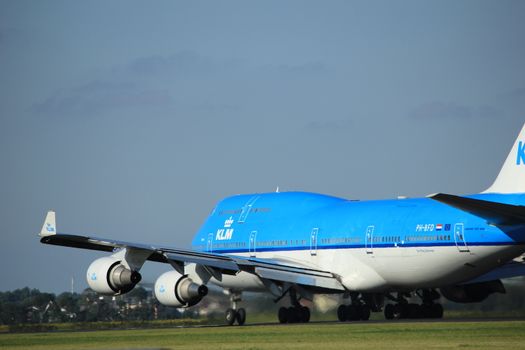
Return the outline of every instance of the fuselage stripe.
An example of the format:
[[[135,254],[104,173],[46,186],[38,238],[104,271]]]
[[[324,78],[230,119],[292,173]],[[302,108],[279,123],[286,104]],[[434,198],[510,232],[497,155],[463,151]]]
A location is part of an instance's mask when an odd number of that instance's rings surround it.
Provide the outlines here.
[[[445,247],[460,247],[493,246],[514,246],[525,245],[525,243],[515,242],[473,242],[466,245],[462,244],[455,244],[454,242],[440,243],[435,242],[431,243],[406,243],[397,245],[393,244],[379,244],[371,246],[362,244],[352,245],[336,245],[312,247],[308,245],[304,246],[272,247],[257,247],[254,252],[290,251],[313,250],[348,249],[369,249],[374,250],[374,249],[397,248],[403,249],[404,248],[414,248]],[[247,248],[233,249],[212,248],[214,253],[224,253],[228,254],[237,253],[248,253],[251,251]]]

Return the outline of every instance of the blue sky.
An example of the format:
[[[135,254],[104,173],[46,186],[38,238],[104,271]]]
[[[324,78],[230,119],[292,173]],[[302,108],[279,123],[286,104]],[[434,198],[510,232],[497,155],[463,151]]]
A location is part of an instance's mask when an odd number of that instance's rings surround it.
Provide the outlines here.
[[[188,247],[193,234],[219,199],[230,194],[284,190],[304,190],[351,198],[369,199],[424,195],[437,192],[471,193],[486,189],[494,178],[525,119],[525,3],[521,1],[165,1],[144,2],[124,1],[0,1],[0,210],[4,229],[0,253],[0,273],[2,291],[27,286],[57,292],[69,289],[70,278],[75,276],[77,292],[85,287],[84,271],[98,253],[39,245],[36,235],[48,208],[57,210],[58,231]],[[153,266],[144,271],[149,282],[165,267]]]

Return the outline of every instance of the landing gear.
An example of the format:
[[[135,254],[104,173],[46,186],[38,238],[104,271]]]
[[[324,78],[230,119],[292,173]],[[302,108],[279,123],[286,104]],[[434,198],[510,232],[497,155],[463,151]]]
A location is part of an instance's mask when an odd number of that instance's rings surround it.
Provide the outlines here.
[[[369,307],[366,305],[357,304],[357,305],[352,304],[350,305],[341,305],[338,307],[337,314],[339,321],[343,322],[348,321],[369,320],[371,312]]]
[[[246,318],[246,313],[245,309],[241,308],[235,310],[231,308],[228,308],[225,316],[227,324],[231,326],[232,325],[233,325],[236,321],[238,325],[244,325]]]
[[[236,319],[236,311],[230,308],[228,309],[227,309],[225,317],[226,319],[227,324],[231,326],[232,325],[233,325]]]
[[[364,301],[363,297],[359,297],[358,294],[351,295],[351,305],[340,305],[337,310],[337,314],[339,321],[343,322],[348,321],[355,321],[362,320],[364,321],[369,320],[371,312],[370,306]]]
[[[389,298],[398,302],[395,304],[387,304],[384,309],[384,314],[386,319],[431,319],[439,319],[443,317],[443,308],[441,304],[435,302],[440,296],[436,290],[432,289],[427,289],[416,293],[422,300],[422,304],[408,303],[403,294],[399,293],[397,298]]]
[[[305,323],[309,322],[310,318],[310,310],[307,306],[302,306],[299,302],[300,298],[297,295],[296,291],[291,287],[287,292],[289,293],[292,306],[288,307],[283,307],[279,308],[278,315],[278,319],[280,323]]]
[[[435,303],[429,305],[408,304],[387,304],[385,308],[384,314],[386,319],[439,319],[443,317],[443,308],[441,304]]]
[[[239,326],[245,325],[246,317],[246,312],[244,308],[237,308],[237,303],[241,301],[241,293],[232,293],[230,299],[232,306],[231,308],[227,309],[225,316],[226,321],[229,326],[233,325],[236,321]]]
[[[244,308],[240,308],[237,310],[236,317],[236,318],[238,325],[244,325],[246,318],[246,312]]]
[[[310,318],[310,311],[308,307],[302,306],[293,306],[291,307],[281,307],[278,312],[278,318],[280,323],[305,323],[309,322]]]

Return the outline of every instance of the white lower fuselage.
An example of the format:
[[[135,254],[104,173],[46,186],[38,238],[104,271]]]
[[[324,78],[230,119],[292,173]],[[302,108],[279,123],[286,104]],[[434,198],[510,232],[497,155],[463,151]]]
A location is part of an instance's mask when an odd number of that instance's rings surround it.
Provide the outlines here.
[[[320,249],[313,254],[308,250],[303,250],[279,252],[260,252],[256,254],[256,258],[272,259],[305,265],[318,269],[331,272],[339,278],[346,289],[350,291],[363,292],[377,292],[406,291],[424,288],[431,288],[459,284],[473,279],[489,271],[522,254],[525,249],[521,246],[472,246],[462,252],[456,246],[379,248],[372,251],[365,249]],[[222,275],[222,282],[212,278],[210,282],[226,289],[263,292],[268,290],[264,283],[256,276],[242,271],[236,276]],[[250,254],[237,254],[246,257]]]

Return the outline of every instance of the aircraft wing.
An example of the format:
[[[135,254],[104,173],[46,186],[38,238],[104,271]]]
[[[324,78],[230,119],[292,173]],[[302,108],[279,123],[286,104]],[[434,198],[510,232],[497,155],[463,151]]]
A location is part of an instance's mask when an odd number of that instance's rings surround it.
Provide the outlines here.
[[[514,277],[525,276],[525,256],[520,256],[501,266],[489,272],[474,279],[464,283],[465,284],[484,282]]]
[[[513,205],[475,199],[447,194],[439,193],[428,197],[430,198],[485,219],[491,224],[498,225],[512,225],[525,223],[525,206]],[[525,276],[525,256],[521,256],[485,274],[464,283],[467,284],[490,281],[521,276]]]
[[[485,218],[490,224],[499,225],[506,225],[525,224],[525,206],[513,205],[494,202],[470,198],[447,194],[439,193],[429,196],[429,198],[470,213],[479,217]]]
[[[329,272],[315,269],[298,263],[285,263],[271,259],[260,259],[229,255],[200,252],[191,250],[158,246],[114,240],[78,235],[73,235],[60,233],[48,234],[44,233],[45,223],[41,233],[41,243],[55,245],[110,252],[125,248],[130,250],[139,251],[146,256],[146,260],[170,264],[178,271],[183,273],[185,263],[194,263],[222,273],[235,275],[242,270],[256,275],[263,279],[289,283],[318,288],[328,291],[344,291],[345,289],[333,274]]]

